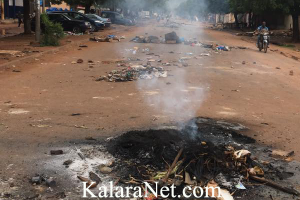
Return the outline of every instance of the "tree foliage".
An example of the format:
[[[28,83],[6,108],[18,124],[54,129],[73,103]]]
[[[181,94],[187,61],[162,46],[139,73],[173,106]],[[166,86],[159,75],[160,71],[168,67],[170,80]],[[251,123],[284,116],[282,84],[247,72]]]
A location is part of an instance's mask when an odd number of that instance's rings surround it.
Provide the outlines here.
[[[44,46],[58,46],[59,44],[59,40],[64,37],[63,27],[58,23],[54,23],[49,20],[47,15],[46,14],[42,14],[41,17],[41,23],[43,24],[44,28],[44,34],[41,41],[41,45]]]

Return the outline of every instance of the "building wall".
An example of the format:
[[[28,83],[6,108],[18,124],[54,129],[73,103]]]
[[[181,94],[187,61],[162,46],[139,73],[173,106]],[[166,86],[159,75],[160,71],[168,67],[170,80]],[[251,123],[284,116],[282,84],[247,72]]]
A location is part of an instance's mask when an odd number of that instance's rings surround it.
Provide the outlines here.
[[[61,4],[52,4],[51,2],[51,7],[54,7],[60,9],[60,8],[65,9],[66,9],[70,10],[70,6],[64,2]]]
[[[19,12],[23,13],[23,0],[4,0],[4,4],[5,18],[17,18],[17,15]]]
[[[293,28],[293,20],[291,15],[287,16],[285,16],[284,23],[284,29],[289,29]],[[299,28],[300,26],[300,15],[299,17]]]
[[[23,7],[23,0],[9,0],[9,6],[13,6],[15,2],[15,6]]]

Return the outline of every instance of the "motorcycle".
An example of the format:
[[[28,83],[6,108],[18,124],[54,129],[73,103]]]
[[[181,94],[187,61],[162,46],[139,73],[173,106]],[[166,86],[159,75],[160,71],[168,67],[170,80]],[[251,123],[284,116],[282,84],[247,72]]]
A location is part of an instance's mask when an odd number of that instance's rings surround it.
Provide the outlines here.
[[[259,51],[265,50],[264,51],[266,54],[268,49],[270,39],[269,32],[267,31],[263,31],[265,32],[260,33],[260,37],[258,45]]]

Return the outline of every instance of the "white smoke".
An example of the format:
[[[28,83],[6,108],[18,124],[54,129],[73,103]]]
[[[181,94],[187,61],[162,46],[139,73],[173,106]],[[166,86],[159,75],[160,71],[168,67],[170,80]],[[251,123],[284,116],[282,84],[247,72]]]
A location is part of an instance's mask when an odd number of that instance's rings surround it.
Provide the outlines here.
[[[203,85],[199,85],[198,82],[194,84],[190,81],[188,79],[191,74],[188,74],[189,67],[185,67],[179,68],[175,66],[169,68],[170,70],[169,75],[173,75],[166,78],[155,78],[151,80],[145,80],[141,79],[137,81],[137,86],[145,98],[145,101],[153,108],[163,116],[167,116],[172,121],[177,123],[181,127],[186,125],[190,126],[193,130],[191,135],[194,136],[193,131],[198,130],[194,121],[190,124],[186,124],[184,123],[196,117],[198,109],[200,108],[205,98],[206,90]],[[168,32],[175,31],[179,37],[184,37],[185,39],[189,39],[199,35],[200,29],[196,27],[180,25],[177,30],[166,29]],[[162,44],[157,44],[156,48],[161,48],[165,49],[167,54],[170,48],[167,47],[177,48],[174,52],[182,52],[181,56],[185,55],[194,47],[184,46],[181,44],[172,45]],[[176,12],[176,8],[182,3],[186,2],[188,0],[168,0],[167,3],[168,10],[172,12]],[[196,72],[200,74],[200,69]],[[163,47],[159,46],[161,45],[166,45]],[[165,59],[162,56],[161,59]]]
[[[186,75],[186,70],[182,69],[177,68],[177,69],[172,70],[172,83],[166,83],[162,78],[157,78],[150,80],[142,80],[142,79],[138,81],[138,87],[143,93],[148,104],[153,107],[163,115],[167,115],[170,119],[180,124],[184,121],[188,120],[196,116],[197,109],[200,107],[204,99],[205,92],[203,88],[199,87],[195,87],[187,84]]]

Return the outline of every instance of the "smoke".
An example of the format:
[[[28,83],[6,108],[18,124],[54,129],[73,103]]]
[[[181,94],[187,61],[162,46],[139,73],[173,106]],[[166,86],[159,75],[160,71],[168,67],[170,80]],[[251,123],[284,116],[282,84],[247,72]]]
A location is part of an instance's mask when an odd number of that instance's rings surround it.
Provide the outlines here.
[[[148,105],[152,107],[158,111],[163,115],[167,115],[171,120],[176,122],[179,126],[183,126],[183,122],[190,119],[195,117],[197,110],[201,105],[204,99],[205,93],[204,89],[200,87],[195,87],[188,84],[186,78],[186,70],[182,69],[177,68],[177,69],[172,70],[172,83],[167,83],[162,79],[157,78],[150,80],[138,80],[138,87],[143,94]]]
[[[176,123],[181,128],[189,127],[190,136],[194,137],[197,131],[197,127],[194,119],[205,98],[206,92],[203,85],[199,85],[199,81],[189,80],[191,73],[189,73],[189,67],[184,67],[180,68],[173,65],[168,73],[168,78],[156,78],[149,80],[139,79],[137,82],[137,86],[140,92],[142,93],[147,104],[162,116],[167,117],[171,121]],[[183,37],[186,39],[191,39],[199,36],[200,31],[199,27],[191,26],[179,25],[179,28],[175,30],[179,37]],[[166,45],[168,44],[156,44],[157,51],[160,48],[165,49],[167,54],[171,48],[175,52],[182,52],[181,56],[186,56],[186,53],[189,53],[193,47],[185,46],[182,44]],[[166,9],[173,13],[177,13],[178,7],[191,0],[167,0],[165,3]],[[174,30],[169,29],[162,29],[166,31],[165,34]],[[201,73],[199,68],[197,69],[197,73]],[[178,62],[180,65],[180,58],[178,58]],[[161,59],[165,59],[162,54]],[[134,2],[134,0],[126,0],[129,1]],[[151,31],[146,31],[150,34]],[[194,79],[196,77],[192,75]],[[184,62],[189,62],[188,60]],[[155,34],[155,31],[152,31]]]

